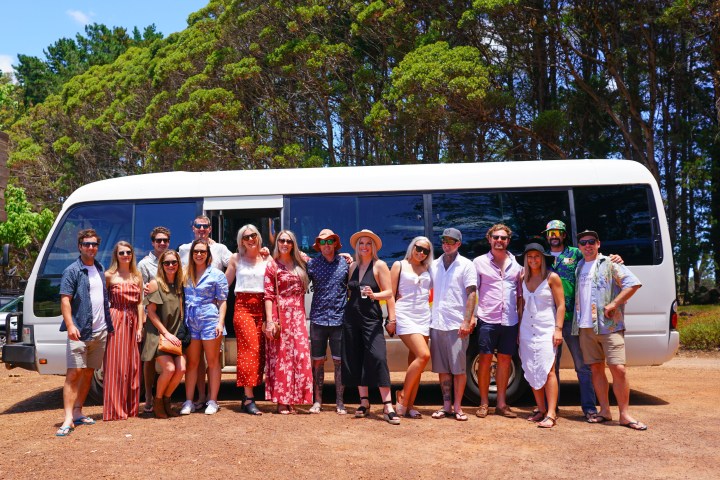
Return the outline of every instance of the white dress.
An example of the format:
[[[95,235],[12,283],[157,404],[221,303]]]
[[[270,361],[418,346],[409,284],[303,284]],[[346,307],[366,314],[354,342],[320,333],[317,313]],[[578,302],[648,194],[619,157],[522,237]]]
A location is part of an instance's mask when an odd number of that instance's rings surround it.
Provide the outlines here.
[[[524,281],[522,285],[525,305],[519,331],[519,351],[525,378],[533,389],[538,390],[544,386],[549,372],[555,359],[556,351],[553,340],[556,309],[551,289],[546,278],[537,288],[534,292],[530,292]]]
[[[429,295],[431,283],[431,275],[426,271],[418,276],[408,264],[404,263],[401,271],[398,288],[399,298],[396,302],[396,335],[419,334],[429,336],[431,316],[429,301]]]

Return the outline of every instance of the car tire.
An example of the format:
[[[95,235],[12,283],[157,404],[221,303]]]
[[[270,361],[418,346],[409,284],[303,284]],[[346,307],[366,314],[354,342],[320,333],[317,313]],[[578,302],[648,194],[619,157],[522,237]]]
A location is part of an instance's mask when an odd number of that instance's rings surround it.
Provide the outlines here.
[[[471,405],[479,405],[481,397],[480,394],[477,373],[477,368],[480,357],[476,337],[473,335],[470,340],[467,353],[467,380],[464,395],[464,399]],[[529,386],[524,377],[521,362],[519,357],[516,353],[512,358],[510,376],[506,393],[507,401],[510,405],[521,397],[529,390]],[[495,382],[495,377],[496,359],[494,356],[491,368],[491,376],[489,392],[489,400],[491,404],[495,404],[497,399],[497,388]]]

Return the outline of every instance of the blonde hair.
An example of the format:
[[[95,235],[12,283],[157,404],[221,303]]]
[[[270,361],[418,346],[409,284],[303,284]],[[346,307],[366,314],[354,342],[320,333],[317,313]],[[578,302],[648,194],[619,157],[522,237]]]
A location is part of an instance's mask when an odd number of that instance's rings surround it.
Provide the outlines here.
[[[158,267],[155,279],[160,289],[169,294],[170,289],[164,269],[163,260],[164,262],[167,256],[174,256],[178,263],[178,268],[175,277],[175,285],[174,294],[181,295],[183,291],[184,279],[182,265],[180,261],[180,257],[178,253],[172,249],[168,249],[162,253],[158,261]]]
[[[113,249],[111,261],[109,268],[107,269],[107,273],[113,274],[117,273],[119,266],[117,258],[118,250],[121,246],[129,248],[131,252],[131,261],[129,265],[129,269],[133,280],[138,281],[142,281],[142,276],[137,268],[134,249],[130,243],[125,241],[120,241],[116,243]]]
[[[420,263],[427,268],[429,268],[434,258],[432,244],[428,238],[424,236],[416,236],[410,243],[407,249],[404,259],[408,261],[411,257],[415,246],[418,242],[422,241],[426,242],[429,246],[429,254],[425,256],[427,257]]]
[[[197,286],[197,281],[198,281],[194,259],[194,249],[197,244],[204,244],[207,248],[207,253],[205,259],[205,263],[206,267],[210,265],[212,260],[212,255],[210,250],[210,246],[208,240],[204,238],[200,238],[193,241],[191,245],[189,254],[190,256],[188,263],[187,270],[187,278],[191,281],[193,286]]]
[[[355,244],[351,246],[354,248],[355,252],[354,258],[357,263],[360,263],[360,260],[357,245],[362,238],[369,238],[371,241],[371,247],[372,257],[374,261],[380,260],[377,253],[377,247],[374,240],[368,235],[358,237]]]
[[[272,258],[277,259],[280,255],[278,246],[280,237],[284,234],[288,236],[292,242],[291,257],[293,261],[293,267],[292,271],[299,277],[303,283],[304,288],[307,288],[309,284],[309,278],[306,271],[306,262],[302,257],[297,247],[297,243],[295,235],[289,230],[281,230],[277,235]]]
[[[247,250],[242,242],[242,237],[245,231],[249,230],[253,233],[257,234],[258,241],[257,245],[258,249],[262,249],[262,237],[258,229],[254,225],[250,224],[246,224],[239,229],[236,237],[238,253],[241,255],[239,256],[244,256]]]
[[[529,281],[530,275],[530,269],[527,264],[527,253],[534,251],[540,252],[541,256],[541,264],[540,268],[541,272],[541,278],[544,280],[548,275],[548,271],[545,257],[544,252],[538,250],[532,249],[534,250],[530,250],[523,255],[523,264],[524,268],[523,275],[523,279],[525,282]]]

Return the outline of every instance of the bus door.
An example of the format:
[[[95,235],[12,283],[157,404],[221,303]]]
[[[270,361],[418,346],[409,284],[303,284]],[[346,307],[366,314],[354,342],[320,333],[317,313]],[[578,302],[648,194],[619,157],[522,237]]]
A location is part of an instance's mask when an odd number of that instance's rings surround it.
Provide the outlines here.
[[[281,229],[282,196],[261,196],[257,197],[243,197],[206,199],[204,203],[204,211],[211,220],[213,240],[224,244],[233,253],[237,252],[237,232],[243,225],[252,224],[260,231],[264,246],[272,252],[274,245],[275,236]],[[234,280],[230,282],[225,323],[227,334],[224,344],[224,366],[235,367],[237,360],[236,335],[234,330],[233,321],[235,297]]]

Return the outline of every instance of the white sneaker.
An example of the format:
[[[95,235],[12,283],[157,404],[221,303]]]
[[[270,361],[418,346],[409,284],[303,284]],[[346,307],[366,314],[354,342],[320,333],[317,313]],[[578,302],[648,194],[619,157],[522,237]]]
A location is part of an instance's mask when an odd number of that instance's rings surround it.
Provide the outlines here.
[[[219,409],[220,408],[218,404],[213,400],[211,400],[207,402],[207,406],[204,413],[207,415],[212,415],[216,413]]]
[[[182,415],[189,415],[189,414],[194,412],[195,408],[192,401],[190,400],[186,400],[183,404],[179,413]]]

